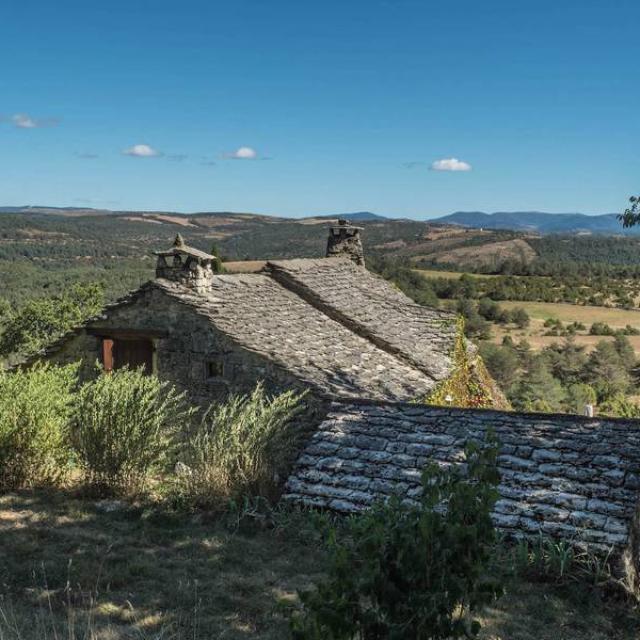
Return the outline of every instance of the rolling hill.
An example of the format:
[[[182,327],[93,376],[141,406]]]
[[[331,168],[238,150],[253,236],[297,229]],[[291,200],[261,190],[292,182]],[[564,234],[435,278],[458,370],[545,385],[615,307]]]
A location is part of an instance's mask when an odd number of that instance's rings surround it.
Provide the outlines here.
[[[534,211],[504,212],[487,213],[481,212],[466,212],[460,211],[432,220],[438,223],[459,225],[472,228],[495,229],[506,229],[526,232],[530,231],[538,233],[582,233],[635,235],[640,233],[640,228],[628,229],[623,229],[621,224],[616,214],[589,215],[581,213],[547,213]]]

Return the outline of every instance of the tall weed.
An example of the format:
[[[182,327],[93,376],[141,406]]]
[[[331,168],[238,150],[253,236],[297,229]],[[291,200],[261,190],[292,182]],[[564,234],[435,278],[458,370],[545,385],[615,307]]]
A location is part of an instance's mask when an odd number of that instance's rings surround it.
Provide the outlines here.
[[[284,470],[297,446],[296,431],[290,428],[292,419],[303,410],[302,399],[304,395],[289,391],[273,397],[267,395],[261,382],[250,395],[230,397],[224,404],[211,406],[194,433],[189,437],[185,447],[184,458],[187,468],[178,478],[181,495],[189,501],[204,506],[212,506],[224,501],[241,499],[246,496],[272,497],[279,480],[278,474]]]
[[[124,368],[98,377],[95,381],[87,383],[78,391],[72,426],[72,442],[86,479],[92,487],[110,493],[135,494],[143,489],[151,474],[165,465],[176,443],[176,436],[194,411],[185,404],[185,393],[180,394],[167,382],[161,382],[157,377],[145,375],[142,369],[134,370]]]
[[[45,364],[22,370],[18,369],[10,372],[0,371],[0,490],[10,490],[24,487],[52,484],[62,479],[68,470],[70,462],[70,448],[68,444],[68,422],[71,411],[72,391],[76,381],[77,366],[56,367]]]

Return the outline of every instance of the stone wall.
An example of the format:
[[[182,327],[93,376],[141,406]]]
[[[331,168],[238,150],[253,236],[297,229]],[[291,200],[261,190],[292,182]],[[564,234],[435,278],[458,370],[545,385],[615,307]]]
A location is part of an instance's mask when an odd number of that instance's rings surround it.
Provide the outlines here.
[[[71,338],[62,340],[60,347],[46,358],[54,363],[82,362],[81,377],[85,379],[94,375],[96,361],[100,359],[100,339],[90,333],[102,329],[127,330],[163,335],[154,339],[156,372],[159,377],[172,383],[179,389],[187,391],[192,402],[205,406],[232,393],[246,393],[252,390],[258,380],[263,380],[272,394],[291,388],[305,388],[297,379],[267,360],[239,346],[225,334],[217,330],[208,319],[193,312],[191,308],[164,294],[158,289],[150,288],[135,295],[130,303],[113,307],[100,319],[92,322]],[[209,361],[222,362],[224,375],[217,377],[208,377],[207,365]]]
[[[496,525],[503,531],[516,537],[541,534],[583,543],[599,550],[627,547],[637,508],[640,484],[640,421],[560,415],[532,414],[446,408],[403,403],[334,403],[327,416],[307,444],[287,482],[284,499],[343,512],[358,511],[372,504],[373,500],[397,493],[407,500],[415,500],[420,494],[421,469],[430,461],[445,466],[463,462],[466,439],[483,440],[488,428],[493,427],[501,444],[499,470],[501,475],[500,496],[493,515]]]

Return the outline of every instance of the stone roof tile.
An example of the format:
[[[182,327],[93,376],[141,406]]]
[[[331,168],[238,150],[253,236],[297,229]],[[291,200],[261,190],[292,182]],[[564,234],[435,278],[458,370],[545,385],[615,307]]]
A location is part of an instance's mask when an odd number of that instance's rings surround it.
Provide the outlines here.
[[[452,368],[451,354],[453,350],[456,331],[456,318],[454,314],[418,305],[387,281],[343,258],[274,260],[268,262],[274,278],[316,307],[389,352],[394,354],[436,380],[442,380],[450,375]]]
[[[435,380],[377,347],[370,342],[329,317],[265,274],[217,275],[208,296],[198,294],[179,284],[158,278],[153,285],[208,318],[214,326],[246,349],[264,356],[328,396],[355,397],[364,396],[381,399],[412,399],[426,394],[435,386]]]

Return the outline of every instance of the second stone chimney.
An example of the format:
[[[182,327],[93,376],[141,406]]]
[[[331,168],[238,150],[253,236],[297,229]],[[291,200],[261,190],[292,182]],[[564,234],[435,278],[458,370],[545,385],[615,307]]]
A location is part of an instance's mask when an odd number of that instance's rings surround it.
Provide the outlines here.
[[[360,235],[361,227],[354,226],[344,219],[339,219],[337,225],[332,225],[329,230],[326,255],[328,257],[345,257],[350,259],[359,266],[365,266],[364,253]]]
[[[186,245],[181,235],[177,234],[171,249],[166,251],[154,252],[157,257],[156,270],[156,278],[161,278],[177,282],[200,293],[206,292],[212,285],[214,274],[212,267],[215,257],[204,252]]]

